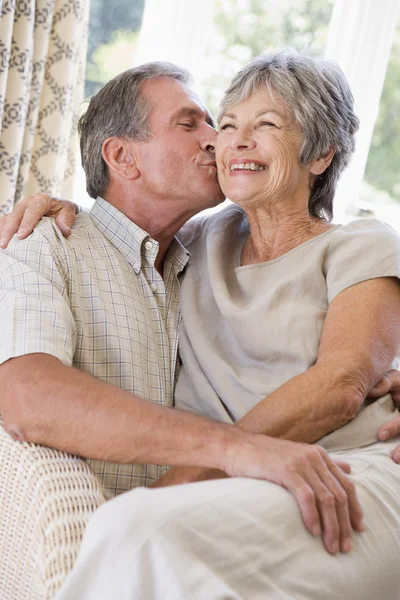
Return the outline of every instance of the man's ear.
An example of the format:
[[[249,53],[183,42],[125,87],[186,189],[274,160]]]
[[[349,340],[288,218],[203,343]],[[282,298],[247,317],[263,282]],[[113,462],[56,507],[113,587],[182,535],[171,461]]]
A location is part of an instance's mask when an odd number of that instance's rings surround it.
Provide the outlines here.
[[[335,153],[334,148],[330,147],[327,153],[319,158],[313,161],[310,166],[310,173],[317,176],[322,174],[330,165],[332,160]]]
[[[126,179],[132,180],[138,178],[140,174],[137,164],[134,149],[134,142],[123,138],[115,137],[105,139],[102,145],[102,156],[110,170]]]

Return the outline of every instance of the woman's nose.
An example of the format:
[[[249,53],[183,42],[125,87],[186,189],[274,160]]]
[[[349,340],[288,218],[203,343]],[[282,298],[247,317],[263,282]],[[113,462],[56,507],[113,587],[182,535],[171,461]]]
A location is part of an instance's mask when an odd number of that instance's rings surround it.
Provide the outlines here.
[[[255,146],[255,141],[251,135],[243,130],[237,130],[231,139],[231,147],[235,150],[252,150]]]

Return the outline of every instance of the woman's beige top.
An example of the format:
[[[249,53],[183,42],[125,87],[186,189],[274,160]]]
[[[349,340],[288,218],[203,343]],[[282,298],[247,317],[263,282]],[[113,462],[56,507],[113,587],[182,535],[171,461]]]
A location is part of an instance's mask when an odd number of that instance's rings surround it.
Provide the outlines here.
[[[304,243],[278,258],[264,263],[240,266],[241,251],[249,231],[246,217],[238,206],[233,205],[214,215],[197,219],[182,231],[182,240],[191,256],[181,287],[181,302],[182,318],[180,336],[180,351],[182,364],[176,388],[175,405],[179,408],[205,414],[215,419],[230,422],[238,420],[263,399],[291,378],[305,371],[315,363],[322,330],[329,304],[341,290],[365,280],[385,276],[400,277],[400,237],[387,225],[374,219],[354,221],[347,225],[335,227]],[[353,447],[376,440],[377,424],[392,419],[393,404],[382,401],[364,411],[352,423],[351,440],[335,440],[330,449]],[[354,426],[358,423],[365,429],[361,419],[367,419],[373,425],[373,432],[359,432],[361,439],[354,440]],[[355,311],[362,310],[362,306],[354,306]]]

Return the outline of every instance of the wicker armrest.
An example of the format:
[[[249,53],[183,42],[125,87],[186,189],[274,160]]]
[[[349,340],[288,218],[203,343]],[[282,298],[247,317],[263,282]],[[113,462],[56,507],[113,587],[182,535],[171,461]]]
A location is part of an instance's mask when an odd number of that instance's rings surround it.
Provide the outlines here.
[[[104,501],[100,485],[85,461],[77,457],[52,449],[14,441],[6,432],[0,419],[0,600],[47,600],[52,599],[75,562],[86,523],[92,514]]]

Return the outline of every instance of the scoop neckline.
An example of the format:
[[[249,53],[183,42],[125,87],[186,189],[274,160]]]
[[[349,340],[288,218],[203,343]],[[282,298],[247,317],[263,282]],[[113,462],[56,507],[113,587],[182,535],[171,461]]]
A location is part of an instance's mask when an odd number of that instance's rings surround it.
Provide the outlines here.
[[[282,260],[294,253],[305,246],[335,231],[343,225],[339,224],[336,224],[326,231],[311,238],[302,243],[280,256],[274,259],[257,263],[247,265],[243,265],[239,264],[235,267],[235,271],[254,268],[262,266],[267,266],[273,264]],[[248,236],[245,236],[243,241],[239,246],[237,255],[236,262],[240,263],[241,256],[243,248]]]

